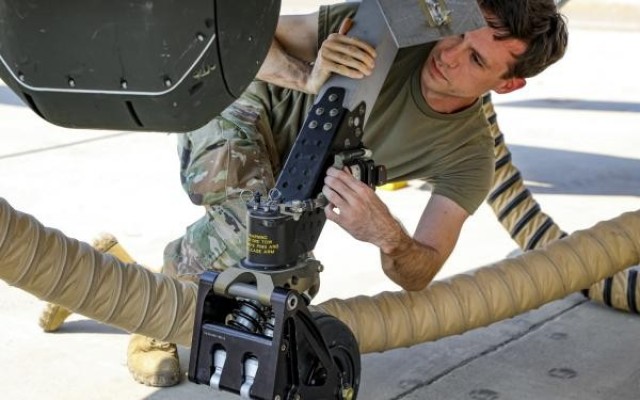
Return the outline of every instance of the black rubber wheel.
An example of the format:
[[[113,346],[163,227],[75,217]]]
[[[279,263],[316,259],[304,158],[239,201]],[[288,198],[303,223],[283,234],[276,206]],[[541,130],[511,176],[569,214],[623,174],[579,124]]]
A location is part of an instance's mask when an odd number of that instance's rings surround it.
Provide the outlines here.
[[[326,343],[330,353],[340,373],[341,377],[342,389],[346,389],[351,388],[351,399],[356,399],[360,381],[361,363],[358,343],[349,328],[342,322],[336,318],[327,314],[316,312],[312,313],[314,321]],[[341,395],[338,399],[344,399]]]

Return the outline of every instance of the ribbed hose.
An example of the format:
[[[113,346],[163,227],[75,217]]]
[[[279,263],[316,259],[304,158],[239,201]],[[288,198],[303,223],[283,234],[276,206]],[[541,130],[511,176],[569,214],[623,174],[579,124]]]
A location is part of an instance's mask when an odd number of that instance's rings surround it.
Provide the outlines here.
[[[112,256],[98,252],[89,245],[67,237],[57,230],[44,227],[32,216],[14,210],[4,199],[0,198],[0,278],[9,284],[22,289],[44,300],[56,303],[88,317],[129,331],[190,346],[197,291],[196,284],[184,282],[159,274],[155,274],[136,264],[125,264]]]
[[[487,325],[541,306],[548,302],[560,299],[640,261],[640,210],[624,214],[610,221],[602,222],[587,230],[577,232],[563,239],[552,242],[543,250],[533,250],[511,259],[507,259],[486,267],[442,281],[434,282],[425,290],[418,292],[389,292],[370,297],[361,296],[347,300],[331,300],[319,306],[320,310],[336,316],[350,327],[359,343],[362,353],[383,351],[422,343]]]
[[[496,159],[494,180],[493,187],[487,201],[493,210],[500,222],[523,251],[539,248],[566,235],[548,215],[542,212],[540,206],[526,187],[519,170],[513,165],[510,152],[505,143],[504,136],[498,125],[496,114],[488,92],[483,98],[484,112],[491,125],[491,131],[494,138],[494,151]],[[635,313],[639,313],[636,299],[640,299],[640,282],[637,268],[632,268],[626,271],[620,271],[615,275],[593,285],[589,289],[581,288],[583,294],[591,299],[602,303],[614,308]]]
[[[462,274],[443,282],[436,282],[421,292],[383,293],[371,298],[363,296],[348,300],[331,300],[320,305],[316,309],[334,315],[349,325],[357,339],[363,353],[408,346],[473,329],[510,317],[560,298],[640,261],[640,211],[636,211],[551,243],[543,250],[534,250],[468,274]],[[112,256],[99,253],[88,245],[66,237],[61,232],[44,227],[31,216],[16,211],[0,198],[0,279],[29,292],[44,300],[55,302],[89,317],[129,331],[188,346],[191,341],[197,289],[196,285],[151,272],[136,264],[123,264]]]

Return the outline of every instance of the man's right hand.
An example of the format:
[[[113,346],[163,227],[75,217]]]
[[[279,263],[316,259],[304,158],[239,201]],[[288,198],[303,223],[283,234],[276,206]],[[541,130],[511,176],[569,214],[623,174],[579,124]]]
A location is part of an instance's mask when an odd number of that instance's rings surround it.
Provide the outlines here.
[[[346,36],[353,23],[350,18],[346,18],[341,25],[338,33],[331,34],[323,43],[319,51],[308,78],[305,87],[305,91],[311,93],[317,93],[321,87],[333,73],[355,79],[360,79],[371,74],[375,65],[376,52],[374,48],[365,42],[353,37]]]

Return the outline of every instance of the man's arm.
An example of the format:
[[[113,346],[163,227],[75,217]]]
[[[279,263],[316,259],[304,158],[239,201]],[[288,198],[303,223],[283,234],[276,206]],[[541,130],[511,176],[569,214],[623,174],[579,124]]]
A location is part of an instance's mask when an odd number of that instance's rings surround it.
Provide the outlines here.
[[[347,172],[330,168],[325,179],[324,194],[330,203],[325,210],[326,218],[335,222],[357,239],[371,243],[380,248],[383,271],[392,280],[406,290],[420,290],[428,285],[440,269],[454,248],[463,224],[469,214],[453,201],[443,196],[433,194],[422,215],[413,237],[409,235],[371,188],[354,178]]]
[[[331,34],[323,43],[321,48],[317,49],[318,35],[318,13],[304,15],[292,15],[280,17],[273,41],[266,58],[258,73],[257,78],[280,86],[309,93],[316,93],[333,72],[351,78],[358,79],[371,74],[374,65],[375,51],[371,46],[357,39],[346,36],[351,26],[351,19],[346,19],[342,24],[338,33]]]
[[[440,195],[432,195],[420,219],[412,239],[404,230],[394,232],[393,236],[381,249],[381,258],[383,270],[387,276],[406,290],[420,290],[426,287],[434,278],[450,255],[458,239],[462,226],[469,215],[467,211],[448,198]]]
[[[274,37],[266,58],[257,74],[257,78],[287,88],[304,91],[310,74],[313,67],[312,63],[315,59],[317,53],[318,29],[318,12],[306,15],[290,15],[280,16]]]

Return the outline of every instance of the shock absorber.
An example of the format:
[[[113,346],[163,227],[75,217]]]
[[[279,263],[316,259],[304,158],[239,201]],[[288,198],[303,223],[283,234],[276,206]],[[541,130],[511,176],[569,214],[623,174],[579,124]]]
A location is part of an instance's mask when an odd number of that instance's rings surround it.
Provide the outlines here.
[[[267,319],[265,307],[255,300],[239,299],[238,301],[239,307],[233,310],[231,314],[228,315],[226,323],[227,325],[240,330],[253,333],[262,333],[264,329],[264,324]]]

